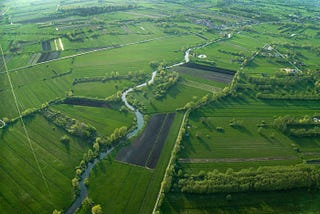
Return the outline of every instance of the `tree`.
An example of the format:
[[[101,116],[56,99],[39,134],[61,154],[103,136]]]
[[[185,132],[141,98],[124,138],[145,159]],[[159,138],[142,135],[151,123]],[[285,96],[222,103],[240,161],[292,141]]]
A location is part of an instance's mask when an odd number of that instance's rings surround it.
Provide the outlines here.
[[[92,207],[94,203],[92,200],[93,199],[91,199],[87,197],[87,199],[86,197],[82,203],[81,208],[82,213],[90,213]]]
[[[91,210],[92,214],[103,214],[103,212],[100,204],[96,204],[98,205],[93,206]]]
[[[5,117],[2,119],[4,121],[2,122],[9,123],[10,119],[9,121],[9,118]]]
[[[94,154],[92,150],[90,149],[89,148],[87,155],[88,157],[88,161],[93,161],[94,157]]]
[[[60,140],[61,143],[68,144],[70,142],[70,138],[66,135],[65,135],[61,137]]]
[[[93,146],[94,152],[98,153],[100,149],[99,143],[97,142],[93,144]]]
[[[72,181],[72,185],[74,188],[78,188],[79,182],[80,181],[76,178],[73,178]]]
[[[59,211],[55,209],[52,213],[53,214],[62,214],[62,211]]]

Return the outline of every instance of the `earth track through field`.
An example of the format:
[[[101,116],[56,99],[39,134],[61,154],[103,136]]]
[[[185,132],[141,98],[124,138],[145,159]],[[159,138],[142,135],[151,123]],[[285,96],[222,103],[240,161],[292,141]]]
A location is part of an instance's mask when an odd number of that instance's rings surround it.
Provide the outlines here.
[[[211,158],[207,159],[203,158],[181,158],[179,159],[179,163],[223,163],[242,162],[249,162],[268,161],[274,161],[289,160],[293,160],[298,158],[294,156],[289,156],[287,157],[270,157],[252,158]]]

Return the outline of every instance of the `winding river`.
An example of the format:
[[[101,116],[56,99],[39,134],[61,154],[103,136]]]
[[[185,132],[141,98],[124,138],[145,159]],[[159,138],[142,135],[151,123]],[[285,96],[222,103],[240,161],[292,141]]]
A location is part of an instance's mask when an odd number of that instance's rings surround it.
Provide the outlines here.
[[[79,182],[79,188],[80,192],[79,194],[73,203],[68,209],[65,213],[68,214],[73,214],[81,205],[83,201],[87,196],[87,194],[88,194],[86,185],[84,183],[85,179],[88,178],[91,171],[95,165],[113,151],[113,148],[111,148],[105,152],[100,153],[100,154],[94,161],[89,163],[86,169],[83,174],[82,173],[81,179]],[[128,139],[136,135],[143,127],[144,123],[144,119],[142,113],[127,102],[127,94],[133,91],[138,88],[144,87],[153,83],[157,74],[157,70],[153,72],[151,78],[148,82],[138,85],[123,92],[122,97],[121,96],[123,103],[124,101],[125,106],[135,113],[136,117],[137,125],[136,129],[126,135]],[[171,68],[173,67],[180,66],[189,62],[190,61],[189,54],[192,49],[201,48],[213,43],[214,42],[210,42],[203,45],[192,48],[186,49],[184,57],[184,61],[170,66],[165,67],[165,69]],[[218,41],[217,39],[215,42]]]

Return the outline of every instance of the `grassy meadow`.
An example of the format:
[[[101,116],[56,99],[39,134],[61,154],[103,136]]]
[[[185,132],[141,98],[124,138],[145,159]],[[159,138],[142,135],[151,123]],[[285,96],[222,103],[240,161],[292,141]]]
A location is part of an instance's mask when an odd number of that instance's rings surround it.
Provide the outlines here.
[[[3,213],[15,213],[19,212],[28,213],[34,213],[35,210],[45,213],[59,207],[64,209],[68,207],[73,199],[73,190],[71,184],[71,180],[74,175],[74,168],[82,158],[83,153],[89,148],[89,143],[69,135],[70,141],[67,145],[60,142],[61,137],[68,134],[48,122],[42,117],[37,115],[32,118],[26,120],[27,130],[31,139],[31,143],[49,188],[46,187],[36,163],[30,146],[26,138],[19,121],[18,123],[0,131],[1,145],[1,150],[0,154],[1,158],[1,193],[0,206]]]
[[[99,0],[63,1],[11,0],[0,2],[0,43],[18,101],[17,106],[24,112],[33,108],[39,109],[51,101],[71,96],[104,99],[139,84],[133,78],[122,78],[138,73],[151,77],[151,73],[158,65],[167,66],[184,61],[185,51],[189,48],[212,42],[204,47],[192,49],[190,53],[191,62],[208,68],[192,68],[187,65],[168,69],[179,73],[179,79],[160,99],[156,99],[153,90],[158,85],[151,85],[129,93],[128,100],[139,108],[147,120],[151,114],[173,112],[191,102],[196,102],[207,94],[224,94],[228,89],[232,78],[210,72],[218,68],[240,72],[246,73],[247,77],[264,78],[280,77],[279,82],[308,76],[304,74],[319,72],[319,4],[317,0],[302,1],[296,0],[288,1],[280,0],[260,1],[256,0],[226,1],[215,0],[193,1],[182,0],[168,1],[103,1]],[[320,141],[318,137],[305,137],[297,138],[284,134],[273,126],[275,117],[289,115],[293,116],[320,115],[320,105],[318,100],[258,99],[259,92],[274,93],[282,98],[286,95],[316,96],[319,91],[319,81],[314,79],[294,88],[262,84],[255,87],[253,83],[239,82],[239,90],[191,112],[175,167],[188,174],[217,169],[223,172],[230,168],[236,171],[246,168],[264,166],[291,165],[320,159]],[[71,179],[75,177],[75,169],[93,142],[72,136],[37,113],[24,118],[34,152],[31,149],[19,120],[0,130],[0,209],[2,213],[52,213],[53,209],[66,210],[74,199]],[[117,151],[95,166],[89,177],[89,197],[107,213],[150,213],[154,206],[184,113],[177,112],[156,168],[152,170],[118,162],[114,158]],[[226,200],[226,194],[191,195],[174,192],[167,193],[159,213],[286,213],[314,213],[319,211],[319,192],[293,190],[286,192],[250,193],[232,194],[231,200]],[[132,112],[124,112],[116,109],[60,104],[49,104],[51,108],[77,120],[96,127],[99,136],[109,136],[117,127],[133,125],[135,118]],[[13,97],[2,57],[0,61],[0,118],[7,121],[19,117]],[[33,156],[38,157],[40,168],[44,174],[47,188]],[[71,141],[65,145],[59,141],[65,134]],[[96,81],[111,77],[115,74],[122,77],[116,80]]]
[[[96,166],[91,173],[89,179],[89,197],[92,198],[95,203],[101,204],[104,209],[114,213],[151,213],[156,200],[165,169],[166,169],[170,156],[183,116],[183,114],[176,114],[159,159],[156,168],[153,170],[133,165],[126,164],[115,161],[112,156],[103,161]]]
[[[53,107],[53,109],[59,111],[68,116],[76,119],[80,121],[85,121],[96,128],[98,132],[101,136],[108,136],[113,133],[114,129],[119,127],[126,126],[130,127],[132,125],[134,118],[134,113],[130,112],[123,113],[112,109],[106,108],[89,107],[83,106],[78,106],[62,104],[61,105],[57,105]]]

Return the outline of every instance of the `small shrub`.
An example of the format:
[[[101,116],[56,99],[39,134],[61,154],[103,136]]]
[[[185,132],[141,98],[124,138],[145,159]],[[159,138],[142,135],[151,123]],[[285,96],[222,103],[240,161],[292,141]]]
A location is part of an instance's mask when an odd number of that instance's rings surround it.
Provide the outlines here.
[[[70,138],[66,135],[65,135],[60,138],[60,142],[64,144],[68,144],[70,142]]]
[[[216,127],[216,130],[220,132],[224,132],[224,128],[220,127]]]

